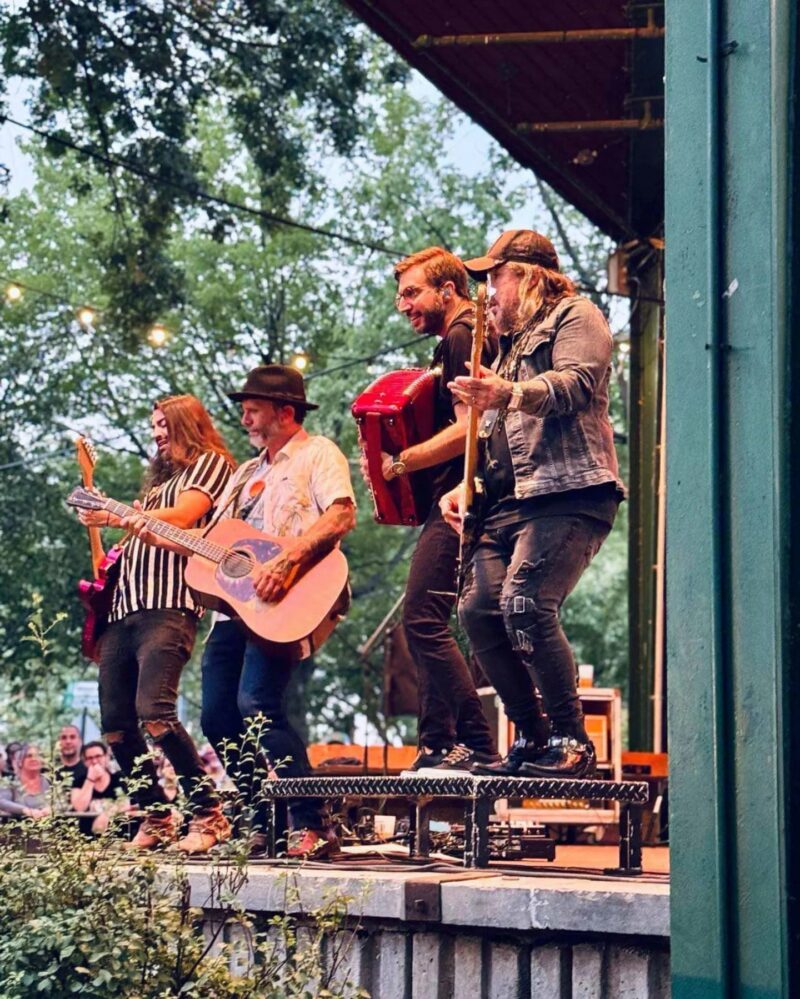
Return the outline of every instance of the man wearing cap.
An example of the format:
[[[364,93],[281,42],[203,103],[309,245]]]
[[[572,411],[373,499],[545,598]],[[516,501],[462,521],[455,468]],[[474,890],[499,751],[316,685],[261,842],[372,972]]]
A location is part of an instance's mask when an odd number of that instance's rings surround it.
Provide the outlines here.
[[[464,262],[473,277],[488,280],[489,312],[500,336],[500,351],[492,370],[482,367],[480,379],[461,374],[449,385],[455,396],[483,412],[480,430],[485,501],[480,530],[466,575],[458,612],[478,660],[502,699],[518,735],[505,761],[472,768],[475,773],[545,777],[589,777],[595,772],[595,750],[587,736],[577,691],[575,659],[560,623],[560,608],[609,533],[624,491],[619,475],[608,406],[612,338],[604,316],[560,271],[557,253],[548,238],[529,230],[506,231],[483,257]],[[459,489],[454,489],[440,501],[443,514],[450,525],[460,530]]]
[[[259,455],[238,467],[218,504],[219,519],[237,517],[266,533],[285,540],[281,553],[253,571],[256,594],[265,602],[277,598],[295,572],[327,555],[355,525],[355,503],[347,460],[335,444],[324,436],[310,436],[302,426],[307,412],[319,408],[306,400],[303,378],[295,368],[268,363],[250,371],[241,390],[228,395],[242,406],[241,422]],[[216,615],[202,659],[202,730],[216,750],[241,793],[252,822],[254,847],[263,852],[265,811],[257,791],[268,765],[281,777],[302,777],[311,773],[306,748],[285,712],[284,698],[294,664],[312,652],[307,642],[300,647],[269,643],[252,634],[240,621]],[[320,800],[300,799],[290,803],[291,832],[288,847],[289,856],[323,855],[338,846]],[[165,545],[135,521],[130,526],[147,541]]]
[[[471,354],[474,308],[469,296],[468,277],[460,259],[437,245],[417,252],[396,263],[394,275],[397,282],[396,306],[418,334],[439,337],[430,366],[442,369],[435,404],[435,435],[392,456],[384,454],[383,475],[387,480],[423,469],[430,469],[434,505],[419,535],[411,563],[404,601],[403,622],[409,650],[417,668],[419,698],[418,755],[410,770],[423,775],[431,768],[447,771],[467,770],[473,763],[499,761],[490,727],[484,715],[472,675],[449,626],[455,599],[458,539],[442,519],[437,500],[462,479],[467,408],[450,393],[447,383],[462,371]],[[490,364],[495,354],[494,341],[486,340],[483,353],[483,363]]]

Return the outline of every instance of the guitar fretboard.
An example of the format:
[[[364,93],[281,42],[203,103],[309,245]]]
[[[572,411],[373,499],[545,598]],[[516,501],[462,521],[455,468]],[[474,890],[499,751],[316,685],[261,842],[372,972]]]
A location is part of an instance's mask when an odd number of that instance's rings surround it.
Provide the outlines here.
[[[247,557],[231,549],[213,542],[203,537],[192,534],[167,522],[152,517],[125,504],[109,499],[103,505],[103,509],[120,517],[133,516],[143,517],[149,530],[153,533],[172,541],[218,564],[227,558],[235,558],[250,562]]]

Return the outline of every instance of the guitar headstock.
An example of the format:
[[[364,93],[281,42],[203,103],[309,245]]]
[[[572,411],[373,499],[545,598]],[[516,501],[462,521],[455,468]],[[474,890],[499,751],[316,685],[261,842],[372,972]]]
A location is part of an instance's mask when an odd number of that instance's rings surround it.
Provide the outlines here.
[[[68,505],[79,509],[94,510],[101,510],[105,508],[106,498],[83,487],[76,487],[69,495],[66,501]]]
[[[97,462],[97,453],[95,447],[88,438],[81,436],[76,441],[77,459],[81,471],[84,487],[91,488],[93,484],[93,469]]]

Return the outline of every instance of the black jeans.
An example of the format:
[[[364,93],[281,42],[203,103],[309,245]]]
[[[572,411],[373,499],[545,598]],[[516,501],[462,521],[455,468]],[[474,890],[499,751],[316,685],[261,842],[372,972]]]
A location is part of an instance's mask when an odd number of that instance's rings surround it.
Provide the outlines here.
[[[589,517],[564,515],[521,520],[494,530],[485,528],[473,553],[459,607],[460,617],[470,639],[477,659],[502,699],[509,718],[527,738],[545,742],[551,729],[585,742],[586,736],[576,685],[576,666],[572,651],[561,626],[559,610],[609,533],[609,525]],[[544,715],[535,691],[535,684],[541,692],[549,719]]]
[[[267,767],[272,765],[280,778],[309,776],[311,769],[304,743],[290,723],[283,704],[294,661],[281,646],[262,642],[237,621],[219,621],[212,629],[205,648],[202,663],[202,730],[219,754],[247,805],[252,809],[253,828],[263,830],[264,808],[258,793],[260,781],[267,776]],[[328,824],[320,799],[297,799],[288,803],[292,826],[318,829]]]
[[[139,611],[109,625],[102,638],[99,666],[99,693],[103,733],[124,775],[129,778],[136,773],[130,800],[141,807],[168,805],[140,726],[150,727],[154,743],[160,747],[173,766],[193,812],[205,812],[219,803],[212,781],[206,774],[194,744],[177,716],[178,685],[182,671],[191,654],[197,627],[197,619],[193,614],[179,610],[165,609]]]
[[[495,751],[494,737],[482,710],[471,672],[450,630],[450,619],[455,602],[456,570],[459,548],[459,536],[444,521],[436,504],[421,531],[411,562],[404,605],[403,623],[410,653],[417,667],[419,694],[419,744],[437,750],[462,742],[474,750],[490,753]]]

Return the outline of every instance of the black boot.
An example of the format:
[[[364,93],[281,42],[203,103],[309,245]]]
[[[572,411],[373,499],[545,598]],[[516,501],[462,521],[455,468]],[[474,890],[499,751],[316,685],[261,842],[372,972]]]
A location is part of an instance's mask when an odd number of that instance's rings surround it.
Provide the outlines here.
[[[525,771],[525,767],[540,759],[548,750],[548,743],[542,744],[519,734],[511,747],[506,758],[495,763],[481,764],[476,763],[472,766],[471,773],[477,776],[497,776],[501,777],[514,776],[529,776]]]
[[[549,778],[578,779],[590,779],[595,775],[596,765],[596,755],[594,746],[590,741],[580,742],[573,737],[555,734],[550,738],[546,750],[535,761],[523,763],[517,776]]]

